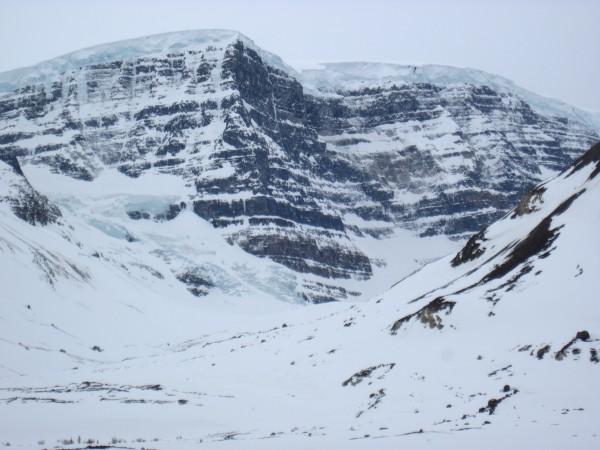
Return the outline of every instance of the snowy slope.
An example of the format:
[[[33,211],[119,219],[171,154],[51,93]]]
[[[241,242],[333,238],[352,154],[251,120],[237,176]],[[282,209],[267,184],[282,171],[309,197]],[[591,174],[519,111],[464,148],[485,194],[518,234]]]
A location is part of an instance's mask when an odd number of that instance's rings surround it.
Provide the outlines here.
[[[189,211],[183,211],[172,220],[133,221],[126,213],[133,207],[142,207],[159,217],[169,210],[169,203],[180,198],[180,179],[161,177],[159,182],[151,176],[144,177],[132,186],[131,179],[117,172],[105,171],[96,184],[92,184],[48,173],[38,169],[37,178],[45,180],[44,186],[54,205],[60,206],[61,216],[59,222],[43,227],[30,225],[15,217],[8,201],[2,202],[2,225],[6,234],[4,238],[8,249],[25,245],[20,256],[12,251],[6,251],[1,254],[7,280],[12,280],[7,287],[17,301],[37,296],[51,288],[58,291],[58,295],[74,299],[77,286],[69,286],[66,280],[56,286],[43,276],[38,284],[29,284],[36,273],[35,264],[30,275],[15,272],[14,258],[26,269],[31,263],[32,255],[38,252],[68,256],[69,263],[60,262],[57,277],[72,264],[88,274],[83,281],[96,287],[98,296],[109,295],[104,290],[114,291],[125,290],[118,296],[127,297],[128,287],[114,287],[110,277],[102,282],[102,268],[110,267],[116,277],[123,279],[123,285],[157,289],[156,298],[183,297],[197,304],[199,300],[184,288],[202,288],[184,280],[186,275],[201,272],[208,286],[214,289],[214,298],[217,303],[229,302],[243,309],[260,308],[261,300],[253,307],[243,296],[260,293],[259,297],[293,303],[299,301],[295,288],[295,274],[269,261],[257,258],[227,244],[212,226]],[[0,163],[4,169],[4,182],[10,175],[23,184],[26,180],[15,175],[4,163]],[[29,281],[24,285],[15,280]]]
[[[599,339],[596,297],[600,283],[596,274],[600,245],[596,225],[599,215],[600,145],[596,145],[567,171],[531,191],[511,213],[472,239],[460,253],[430,264],[370,302],[358,305],[330,304],[248,318],[212,314],[192,319],[178,315],[188,307],[174,302],[171,312],[179,321],[165,320],[150,331],[155,338],[147,340],[146,321],[126,321],[130,336],[105,335],[101,353],[83,345],[100,339],[81,325],[85,317],[73,307],[58,330],[34,315],[41,303],[29,310],[23,304],[2,315],[15,324],[25,324],[44,333],[41,344],[30,337],[20,344],[3,339],[4,369],[1,379],[0,411],[6,428],[4,440],[19,448],[36,449],[61,444],[63,448],[81,448],[76,439],[129,448],[187,449],[202,443],[212,448],[440,448],[596,448],[600,393],[597,388]],[[110,326],[118,331],[126,317],[114,313]],[[43,357],[43,373],[35,360]]]

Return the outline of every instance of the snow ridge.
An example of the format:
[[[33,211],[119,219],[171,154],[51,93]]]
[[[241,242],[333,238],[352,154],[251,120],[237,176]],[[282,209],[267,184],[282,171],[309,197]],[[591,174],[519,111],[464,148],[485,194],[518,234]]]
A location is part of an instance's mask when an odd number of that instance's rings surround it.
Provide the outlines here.
[[[384,87],[400,83],[429,83],[445,85],[456,84],[487,85],[502,93],[516,93],[526,100],[539,113],[550,115],[565,115],[600,131],[600,114],[576,108],[561,101],[539,95],[518,86],[509,79],[479,70],[442,65],[407,65],[372,62],[343,62],[318,64],[323,68],[297,71],[279,57],[257,46],[254,41],[237,31],[217,29],[171,32],[93,46],[48,60],[31,67],[20,68],[0,74],[0,92],[10,91],[31,84],[45,84],[76,68],[119,60],[124,60],[162,55],[184,51],[189,49],[200,50],[210,46],[228,44],[239,40],[258,53],[264,62],[287,73],[300,81],[308,92],[332,93],[336,90],[378,86]]]
[[[334,94],[339,90],[355,90],[367,87],[389,87],[395,84],[429,83],[439,85],[461,85],[488,86],[500,93],[516,94],[524,99],[539,113],[546,115],[566,115],[570,118],[582,122],[600,132],[600,114],[576,108],[556,99],[542,96],[520,87],[511,80],[501,76],[470,68],[465,68],[443,65],[405,65],[388,63],[368,62],[338,62],[318,64],[323,68],[301,70],[300,78],[305,87],[314,93],[327,94]]]
[[[62,74],[81,67],[105,63],[118,60],[125,60],[162,55],[181,52],[188,50],[202,50],[212,46],[226,46],[236,41],[241,41],[247,46],[257,51],[263,60],[275,67],[290,73],[295,73],[294,69],[284,63],[279,57],[260,48],[250,39],[237,31],[214,29],[212,30],[194,30],[173,32],[154,35],[104,44],[83,49],[42,62],[34,66],[17,69],[0,74],[0,91],[10,91],[23,86],[33,84],[46,83],[60,78]]]

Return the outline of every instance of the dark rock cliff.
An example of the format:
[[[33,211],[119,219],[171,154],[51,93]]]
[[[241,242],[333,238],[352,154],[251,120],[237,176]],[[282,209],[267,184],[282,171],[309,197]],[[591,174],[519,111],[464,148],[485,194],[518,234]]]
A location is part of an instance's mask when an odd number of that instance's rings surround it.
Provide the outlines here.
[[[570,119],[537,113],[520,97],[498,92],[486,85],[414,83],[308,93],[295,75],[266,63],[258,50],[239,39],[198,48],[177,49],[161,55],[130,57],[73,68],[44,83],[25,86],[0,96],[0,158],[14,167],[15,163],[45,165],[52,171],[90,182],[103,170],[114,168],[134,179],[150,172],[180,176],[190,189],[185,195],[194,212],[221,230],[226,240],[257,256],[269,258],[298,272],[329,278],[369,278],[373,272],[369,255],[359,251],[353,239],[366,233],[374,236],[396,228],[408,228],[423,235],[463,236],[484,226],[505,212],[525,190],[548,174],[562,170],[598,137],[596,131]],[[129,211],[132,220],[152,217],[143,211]],[[161,220],[174,218],[177,214],[166,215]],[[33,217],[19,205],[25,216]],[[319,301],[334,298],[324,295]]]
[[[0,194],[0,202],[4,201],[9,204],[13,213],[22,220],[33,225],[47,225],[56,222],[62,215],[60,209],[49,201],[48,198],[37,191],[33,188],[25,176],[16,157],[12,157],[0,158],[0,176],[4,184],[5,195]]]

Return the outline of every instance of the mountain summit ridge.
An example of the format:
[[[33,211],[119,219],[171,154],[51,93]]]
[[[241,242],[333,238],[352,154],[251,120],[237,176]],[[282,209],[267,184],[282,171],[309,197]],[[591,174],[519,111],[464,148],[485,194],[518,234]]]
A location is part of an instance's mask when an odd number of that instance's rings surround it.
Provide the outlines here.
[[[430,63],[410,64],[386,62],[364,61],[316,62],[320,69],[295,69],[286,63],[278,56],[256,45],[254,41],[239,31],[224,29],[198,29],[161,33],[95,45],[54,57],[31,66],[0,72],[0,92],[12,90],[30,84],[41,83],[69,70],[84,66],[104,63],[108,61],[121,60],[128,57],[153,56],[186,49],[191,49],[213,44],[239,40],[257,52],[269,64],[280,69],[297,78],[309,89],[314,91],[335,89],[336,85],[330,82],[340,75],[351,75],[356,82],[368,84],[403,82],[463,83],[492,85],[506,91],[517,91],[533,105],[548,112],[567,114],[582,121],[600,131],[600,116],[596,113],[576,108],[564,102],[548,97],[543,97],[520,87],[508,78],[477,69]],[[348,78],[338,88],[347,88]]]
[[[96,45],[78,50],[46,60],[32,66],[15,69],[0,73],[0,92],[16,89],[29,84],[46,83],[58,77],[63,73],[85,66],[94,65],[131,58],[148,57],[168,54],[188,49],[199,49],[218,44],[225,45],[239,40],[259,53],[271,65],[293,72],[292,68],[284,63],[279,57],[260,48],[249,38],[238,31],[222,29],[206,29],[204,30],[189,30],[163,33]]]
[[[116,171],[131,179],[122,182],[124,196],[132,196],[98,218],[91,214],[83,219],[111,235],[135,238],[135,229],[151,220],[168,221],[189,210],[210,223],[225,241],[259,258],[266,258],[291,271],[296,287],[285,296],[319,302],[369,296],[399,258],[403,276],[418,267],[421,257],[391,255],[384,242],[397,242],[398,247],[419,248],[416,254],[434,257],[422,236],[443,241],[439,252],[503,215],[527,188],[565,168],[599,137],[596,130],[568,116],[539,113],[519,94],[495,89],[494,85],[468,84],[456,74],[455,82],[434,83],[432,77],[399,83],[368,84],[363,72],[359,81],[335,92],[306,91],[299,77],[234,31],[170,33],[87,49],[46,64],[50,69],[30,72],[32,76],[45,75],[45,84],[30,84],[0,95],[0,159],[10,165],[16,157],[29,181],[42,195],[49,179],[71,178],[100,186],[107,178],[100,174]],[[209,294],[217,283],[214,267],[198,266],[181,255],[169,259],[173,272],[197,295]],[[177,193],[157,200],[165,211],[157,213],[157,205],[139,201],[137,185],[169,176],[180,180]],[[64,191],[55,200],[68,210],[80,200]],[[429,66],[419,71],[449,71]],[[393,74],[400,70],[397,66],[384,66]],[[345,71],[357,71],[356,65],[345,66]],[[95,62],[77,68],[77,61]]]
[[[575,120],[578,120],[600,132],[600,114],[581,109],[554,98],[540,95],[521,87],[509,78],[472,68],[437,64],[410,64],[352,61],[331,63],[325,62],[314,64],[319,67],[300,70],[300,79],[305,87],[312,92],[319,92],[323,94],[333,93],[337,90],[345,90],[358,89],[362,87],[388,87],[394,84],[415,83],[488,85],[501,93],[516,93],[523,98],[538,112],[545,114],[554,114],[565,115]]]

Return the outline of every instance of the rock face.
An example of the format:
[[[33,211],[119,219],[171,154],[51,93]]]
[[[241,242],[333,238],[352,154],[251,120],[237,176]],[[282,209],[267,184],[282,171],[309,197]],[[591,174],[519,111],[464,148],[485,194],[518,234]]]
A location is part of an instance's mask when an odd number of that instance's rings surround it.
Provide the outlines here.
[[[0,95],[0,153],[24,164],[49,167],[53,172],[92,183],[103,170],[116,169],[134,180],[148,173],[172,174],[186,181],[185,201],[195,213],[221,230],[225,239],[254,255],[269,258],[297,272],[329,279],[368,279],[372,273],[370,255],[358,249],[355,238],[367,234],[375,236],[405,227],[423,235],[443,234],[457,238],[477,230],[504,213],[526,189],[548,175],[563,169],[598,137],[595,127],[564,114],[547,114],[535,109],[521,96],[491,84],[454,80],[436,81],[406,78],[374,81],[367,77],[345,81],[356,66],[329,66],[322,71],[299,75],[237,33],[212,31],[163,35],[96,48],[47,63],[45,67],[0,75],[0,85],[10,89]],[[322,301],[345,296],[332,285],[312,300]],[[151,217],[149,211],[127,211],[132,221]]]
[[[0,188],[0,202],[8,202],[13,213],[22,220],[33,225],[47,225],[55,222],[61,217],[61,213],[60,209],[49,201],[47,197],[41,194],[33,188],[23,173],[18,161],[13,155],[5,161],[0,157],[0,177],[3,182]]]
[[[309,111],[311,120],[330,149],[342,154],[369,174],[369,179],[382,184],[388,191],[379,199],[395,222],[416,229],[422,234],[440,234],[457,235],[478,230],[503,214],[533,182],[563,169],[597,139],[596,131],[564,116],[549,116],[533,110],[526,100],[513,93],[496,90],[492,87],[458,82],[453,83],[409,82],[391,77],[388,82],[374,81],[375,87],[343,89],[343,81],[324,85],[331,98],[313,97]],[[346,75],[355,67],[332,65],[324,73],[338,71]],[[317,73],[313,78],[325,77]]]

